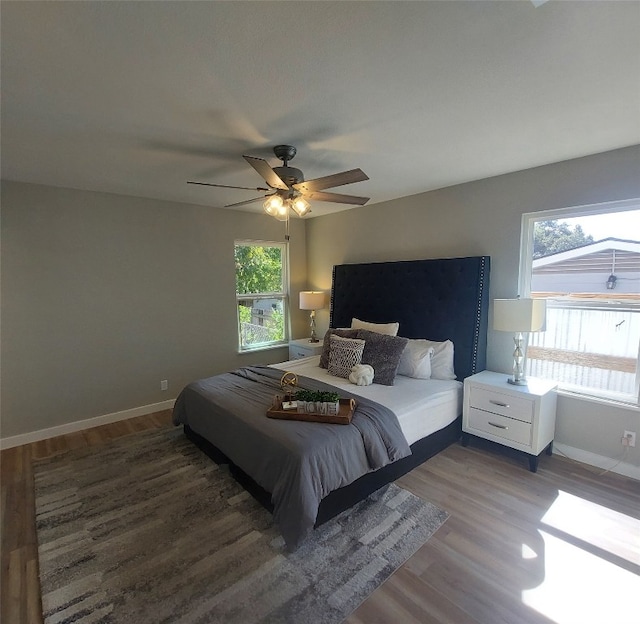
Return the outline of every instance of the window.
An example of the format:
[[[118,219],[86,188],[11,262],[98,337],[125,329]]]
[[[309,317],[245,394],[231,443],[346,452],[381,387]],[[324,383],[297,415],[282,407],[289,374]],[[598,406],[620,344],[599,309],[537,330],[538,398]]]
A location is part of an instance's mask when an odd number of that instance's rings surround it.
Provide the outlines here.
[[[640,382],[639,365],[640,335],[640,199],[523,215],[521,269],[521,295],[547,299],[546,331],[530,334],[527,354],[529,375],[557,380],[562,389],[587,396],[606,398],[632,404],[638,404]]]
[[[252,350],[286,343],[288,322],[287,301],[287,244],[256,241],[236,241],[234,248],[238,329],[240,351]]]

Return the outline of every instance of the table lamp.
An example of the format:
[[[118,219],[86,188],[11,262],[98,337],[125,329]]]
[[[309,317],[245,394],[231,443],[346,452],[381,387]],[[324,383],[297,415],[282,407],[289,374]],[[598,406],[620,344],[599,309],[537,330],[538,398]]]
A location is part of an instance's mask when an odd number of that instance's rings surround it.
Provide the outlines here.
[[[524,355],[522,349],[523,332],[531,332],[540,331],[544,326],[546,315],[546,300],[542,299],[519,298],[515,299],[494,299],[494,312],[493,329],[500,331],[514,332],[515,349],[513,355],[514,360],[513,369],[513,377],[508,378],[508,382],[514,385],[526,385],[527,381],[524,374],[523,365]]]
[[[325,303],[325,293],[321,291],[302,291],[299,295],[299,308],[302,310],[310,310],[310,321],[311,335],[309,341],[313,343],[320,342],[316,335],[315,311],[324,307]]]

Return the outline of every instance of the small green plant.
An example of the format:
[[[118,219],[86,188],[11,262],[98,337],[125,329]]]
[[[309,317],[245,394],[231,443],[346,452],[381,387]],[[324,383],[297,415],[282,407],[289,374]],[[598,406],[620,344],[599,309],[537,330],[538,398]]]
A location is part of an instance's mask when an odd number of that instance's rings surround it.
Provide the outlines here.
[[[340,396],[338,393],[329,391],[311,390],[300,389],[296,393],[295,400],[305,402],[318,402],[335,403],[339,401]]]

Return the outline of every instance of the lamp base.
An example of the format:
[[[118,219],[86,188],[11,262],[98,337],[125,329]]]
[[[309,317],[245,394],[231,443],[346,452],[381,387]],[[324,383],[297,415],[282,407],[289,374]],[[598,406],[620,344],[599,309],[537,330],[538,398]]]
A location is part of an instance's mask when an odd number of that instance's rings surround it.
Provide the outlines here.
[[[507,380],[509,384],[520,386],[526,386],[528,383],[527,379],[520,379],[518,380],[511,377],[510,376]]]
[[[527,386],[527,381],[525,377],[523,364],[524,360],[524,355],[522,349],[522,345],[523,337],[521,332],[516,332],[514,335],[514,339],[515,349],[513,355],[514,360],[513,367],[513,375],[507,380],[510,384],[518,386]]]
[[[316,333],[315,310],[311,310],[310,313],[310,324],[311,334],[309,340],[310,343],[315,343],[320,341],[317,337]]]

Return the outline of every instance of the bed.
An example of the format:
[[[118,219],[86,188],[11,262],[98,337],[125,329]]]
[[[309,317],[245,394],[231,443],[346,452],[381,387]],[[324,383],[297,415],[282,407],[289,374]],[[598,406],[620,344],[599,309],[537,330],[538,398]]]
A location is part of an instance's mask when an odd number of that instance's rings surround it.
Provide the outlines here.
[[[333,271],[330,317],[331,328],[350,327],[353,317],[375,323],[399,322],[398,336],[414,340],[451,341],[454,345],[453,362],[456,380],[417,380],[398,375],[391,386],[356,386],[341,378],[333,378],[318,364],[319,356],[265,367],[248,367],[189,384],[177,398],[173,423],[182,424],[186,435],[218,463],[228,463],[234,475],[264,506],[271,510],[289,548],[295,548],[312,529],[376,492],[460,438],[461,380],[485,368],[490,258],[482,256],[475,257],[337,265]],[[290,370],[298,375],[302,386],[314,389],[337,386],[341,396],[355,396],[358,406],[351,425],[333,425],[270,420],[264,415],[279,387],[281,372]],[[306,437],[315,449],[308,452],[298,448],[298,440]],[[431,408],[424,409],[420,396],[431,397]],[[361,448],[363,439],[374,446]],[[402,399],[399,408],[393,397]],[[400,411],[402,423],[394,411]]]

